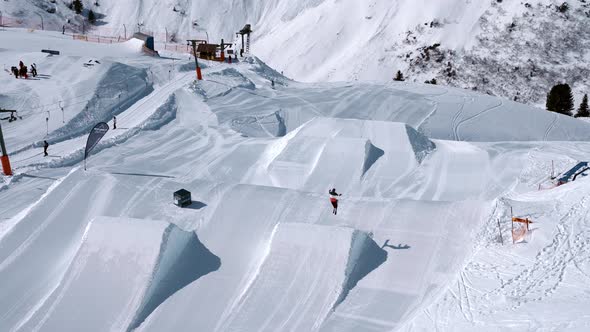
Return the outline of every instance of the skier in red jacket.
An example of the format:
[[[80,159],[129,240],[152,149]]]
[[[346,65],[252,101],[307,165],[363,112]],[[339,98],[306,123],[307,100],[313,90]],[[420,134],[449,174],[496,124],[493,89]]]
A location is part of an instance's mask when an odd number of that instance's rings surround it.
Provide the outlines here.
[[[330,201],[333,207],[333,214],[337,215],[338,201],[337,197],[342,195],[336,192],[335,188],[334,188],[330,190],[329,191],[330,197]]]

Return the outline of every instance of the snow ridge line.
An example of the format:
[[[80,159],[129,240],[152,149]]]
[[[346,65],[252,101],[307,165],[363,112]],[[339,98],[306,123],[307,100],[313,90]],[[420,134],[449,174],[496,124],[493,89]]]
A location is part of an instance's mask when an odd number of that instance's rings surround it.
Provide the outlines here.
[[[222,319],[219,319],[218,323],[214,330],[214,331],[218,331],[223,328],[223,325],[227,324],[230,320],[235,311],[234,309],[240,307],[243,303],[247,296],[248,292],[259,275],[261,270],[269,255],[272,247],[272,243],[279,226],[282,223],[278,222],[273,228],[270,235],[261,258],[259,260],[254,272],[246,282],[246,283],[239,295],[238,295],[229,308],[229,310],[225,310],[222,315]]]
[[[68,288],[68,285],[72,283],[73,279],[72,278],[64,279],[64,276],[71,270],[80,269],[80,263],[75,258],[86,240],[93,222],[89,222],[86,226],[82,237],[75,251],[76,253],[73,258],[64,270],[64,274],[56,285],[38,305],[28,314],[28,318],[20,322],[20,324],[14,330],[18,330],[22,327],[43,307],[46,302],[58,289],[62,290],[58,295],[55,301],[52,303],[47,311],[35,326],[33,330],[38,331],[45,323],[49,319],[55,308],[58,305],[65,294],[64,290]]]
[[[355,288],[359,281],[387,260],[387,252],[373,241],[372,237],[372,233],[368,233],[355,229],[352,235],[345,275],[339,296],[332,306],[332,308],[324,318],[318,321],[321,323],[313,327],[320,329],[321,327],[333,313],[335,313],[338,307],[346,298],[351,291]]]
[[[2,223],[2,228],[0,228],[0,243],[4,237],[10,233],[13,229],[22,219],[26,217],[31,210],[43,201],[46,197],[50,195],[52,191],[58,187],[62,182],[72,174],[79,169],[79,167],[75,167],[67,174],[50,185],[46,192],[35,202],[8,220]]]
[[[162,235],[162,241],[160,245],[158,256],[156,259],[156,263],[153,268],[151,277],[144,290],[144,296],[138,309],[135,313],[132,319],[128,323],[130,324],[126,327],[130,330],[134,327],[140,326],[143,321],[138,321],[150,298],[153,294],[148,293],[153,292],[156,283],[155,276],[161,268],[163,257],[167,248],[171,233],[174,227],[174,224],[169,224],[164,231]]]

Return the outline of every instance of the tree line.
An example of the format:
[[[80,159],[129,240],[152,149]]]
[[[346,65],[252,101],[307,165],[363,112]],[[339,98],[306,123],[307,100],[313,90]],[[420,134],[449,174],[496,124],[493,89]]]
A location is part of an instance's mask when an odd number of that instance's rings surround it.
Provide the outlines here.
[[[554,86],[547,95],[546,104],[546,110],[570,116],[581,117],[590,117],[590,112],[588,106],[588,94],[584,95],[581,103],[579,106],[575,115],[573,114],[574,106],[574,99],[572,91],[570,87],[567,83],[561,83]]]
[[[590,117],[590,111],[588,105],[588,95],[584,94],[582,101],[574,116],[574,99],[572,91],[570,87],[567,83],[561,83],[554,86],[547,95],[546,104],[546,110],[570,116],[579,117]],[[405,79],[403,74],[399,69],[392,80],[397,81],[404,81]],[[435,78],[424,82],[428,84],[438,84]]]

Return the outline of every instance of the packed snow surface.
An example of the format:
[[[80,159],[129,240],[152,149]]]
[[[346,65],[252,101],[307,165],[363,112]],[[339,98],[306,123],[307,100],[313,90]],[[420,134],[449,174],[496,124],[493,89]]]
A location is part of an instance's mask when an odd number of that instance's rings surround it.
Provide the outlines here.
[[[194,59],[164,51],[157,57],[145,56],[132,43],[96,44],[66,38],[59,33],[6,29],[0,37],[9,41],[0,52],[0,60],[10,65],[38,63],[39,79],[16,79],[7,72],[0,77],[0,106],[17,110],[18,120],[1,122],[14,175],[0,179],[0,331],[483,331],[588,330],[590,321],[587,315],[590,231],[588,171],[582,164],[590,159],[590,123],[499,98],[448,87],[403,83],[301,83],[286,78],[251,55],[232,65],[202,60],[204,81],[194,81]],[[84,148],[89,130],[102,120],[111,127],[83,166]],[[524,239],[512,244],[511,214],[534,221]],[[173,204],[173,193],[182,188],[192,193],[192,203],[183,209]],[[44,55],[34,43],[46,43],[60,49],[61,55]],[[341,194],[335,215],[327,192],[333,187]],[[50,143],[47,158],[41,150],[44,139]],[[570,181],[557,187],[558,178]]]

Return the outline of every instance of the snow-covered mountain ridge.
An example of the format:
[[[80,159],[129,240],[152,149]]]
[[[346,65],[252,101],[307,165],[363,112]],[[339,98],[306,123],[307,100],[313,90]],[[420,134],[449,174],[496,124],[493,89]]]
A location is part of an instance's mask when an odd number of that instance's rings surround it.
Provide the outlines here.
[[[573,86],[577,101],[588,90],[590,70],[588,66],[590,4],[583,0],[480,1],[466,0],[373,0],[368,2],[327,0],[299,1],[275,0],[261,2],[229,0],[211,2],[200,0],[144,0],[136,1],[95,0],[83,1],[86,7],[102,15],[95,29],[105,34],[122,35],[138,29],[154,31],[161,39],[172,36],[233,40],[235,33],[246,23],[253,24],[252,52],[273,67],[296,79],[306,81],[338,81],[345,80],[390,81],[397,70],[401,70],[409,81],[423,82],[435,78],[441,84],[473,89],[535,105],[543,105],[545,96],[551,86],[559,82],[566,82]],[[80,22],[63,1],[33,0],[27,2],[10,0],[0,3],[0,9],[5,15],[25,18],[32,22],[39,22],[39,14],[45,18],[45,26],[60,29],[64,21]]]

